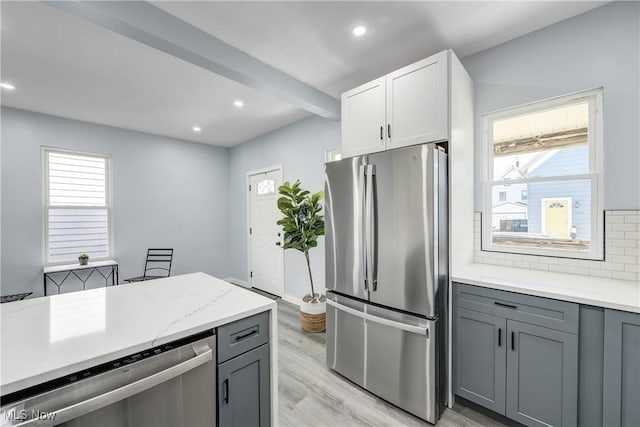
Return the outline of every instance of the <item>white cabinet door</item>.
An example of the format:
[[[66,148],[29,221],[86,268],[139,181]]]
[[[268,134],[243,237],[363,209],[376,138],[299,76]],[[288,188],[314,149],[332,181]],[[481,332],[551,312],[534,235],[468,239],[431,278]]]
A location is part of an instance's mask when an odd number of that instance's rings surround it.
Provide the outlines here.
[[[385,77],[381,77],[342,94],[342,158],[386,150],[386,133],[385,128],[386,124],[385,105]]]
[[[387,148],[390,149],[423,143],[448,140],[448,51],[444,51],[391,73],[386,76],[387,97],[387,107],[386,111],[388,123],[386,131],[388,137]]]

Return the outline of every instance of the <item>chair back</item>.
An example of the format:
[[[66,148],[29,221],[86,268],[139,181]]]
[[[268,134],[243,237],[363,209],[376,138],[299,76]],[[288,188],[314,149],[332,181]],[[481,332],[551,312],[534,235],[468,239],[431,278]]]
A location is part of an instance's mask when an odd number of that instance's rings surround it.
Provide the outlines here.
[[[173,249],[169,249],[149,248],[147,252],[147,256],[145,264],[144,277],[145,278],[169,277],[171,270],[173,251]]]

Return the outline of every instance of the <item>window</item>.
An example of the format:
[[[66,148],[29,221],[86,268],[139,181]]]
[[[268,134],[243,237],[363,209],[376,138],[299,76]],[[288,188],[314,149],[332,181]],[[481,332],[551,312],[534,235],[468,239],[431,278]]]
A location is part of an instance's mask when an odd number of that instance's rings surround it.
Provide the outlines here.
[[[328,150],[325,153],[325,163],[341,160],[342,156],[341,155],[341,150],[339,147],[338,149]]]
[[[109,176],[110,156],[79,153],[44,148],[45,199],[45,265],[62,264],[76,261],[80,253],[87,253],[92,261],[111,258],[111,241]]]
[[[265,179],[257,183],[257,194],[258,196],[262,195],[266,195],[275,194],[275,181],[271,179]]]
[[[482,250],[589,259],[603,259],[602,158],[602,90],[598,89],[534,103],[483,115],[486,172],[483,189]]]

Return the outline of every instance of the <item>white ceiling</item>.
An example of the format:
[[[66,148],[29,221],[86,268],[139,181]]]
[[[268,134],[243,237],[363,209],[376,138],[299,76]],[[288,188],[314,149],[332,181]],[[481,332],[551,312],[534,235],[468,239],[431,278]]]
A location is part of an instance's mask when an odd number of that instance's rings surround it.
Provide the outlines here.
[[[310,115],[305,111],[93,24],[42,3],[2,1],[1,78],[16,85],[15,92],[3,91],[1,104],[39,112],[222,146],[232,146]],[[446,48],[452,48],[461,58],[602,5],[603,1],[399,2],[175,2],[153,2],[160,8],[282,71],[337,98],[342,91]],[[350,30],[356,25],[365,25],[369,31],[361,38],[354,37]],[[245,100],[245,107],[238,109],[231,104],[238,98]],[[190,129],[199,124],[204,131],[195,135]]]
[[[328,1],[290,2],[238,2],[160,1],[153,4],[237,48],[312,86],[337,97],[344,91],[444,49],[452,49],[461,58],[491,47],[605,4],[601,1],[557,1],[442,1],[332,2]],[[351,32],[356,25],[365,25],[368,33],[357,39]]]

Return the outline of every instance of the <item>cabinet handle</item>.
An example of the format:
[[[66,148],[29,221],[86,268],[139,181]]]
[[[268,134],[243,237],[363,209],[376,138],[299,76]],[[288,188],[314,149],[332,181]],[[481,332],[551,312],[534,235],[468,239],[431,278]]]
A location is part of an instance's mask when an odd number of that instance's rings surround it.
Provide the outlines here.
[[[495,301],[494,304],[499,306],[508,308],[513,309],[517,309],[517,306],[508,304]]]
[[[501,338],[502,332],[500,327],[498,330],[498,347],[501,347]]]
[[[382,142],[383,138],[383,126],[380,126],[380,139]]]
[[[235,341],[239,341],[249,337],[258,333],[258,328],[256,327],[253,328],[248,332],[244,334],[235,336]],[[278,242],[277,244],[278,246],[280,242]]]
[[[511,350],[514,351],[515,351],[515,335],[513,331],[511,333]]]
[[[391,138],[391,127],[389,123],[387,127],[388,138]]]
[[[224,403],[227,404],[229,403],[229,380],[227,379],[225,379],[223,383],[223,395]]]

